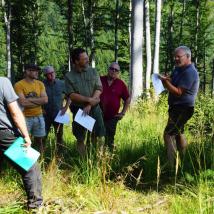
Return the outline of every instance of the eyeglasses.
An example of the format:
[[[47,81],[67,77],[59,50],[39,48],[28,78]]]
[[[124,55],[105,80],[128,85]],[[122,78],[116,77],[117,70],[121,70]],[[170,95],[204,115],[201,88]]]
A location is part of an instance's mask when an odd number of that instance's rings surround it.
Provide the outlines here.
[[[119,72],[119,70],[113,67],[109,67],[109,71],[110,70],[114,72]]]
[[[178,56],[177,55],[173,57],[176,59],[177,58],[181,59],[182,57],[186,55],[185,53],[184,55]]]
[[[30,69],[27,71],[35,72],[39,72],[39,70]]]
[[[53,75],[54,73],[55,72],[50,72],[45,75]]]

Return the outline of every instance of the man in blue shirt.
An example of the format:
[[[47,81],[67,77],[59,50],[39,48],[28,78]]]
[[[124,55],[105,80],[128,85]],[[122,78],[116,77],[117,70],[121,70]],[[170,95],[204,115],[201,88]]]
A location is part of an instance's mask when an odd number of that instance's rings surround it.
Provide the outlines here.
[[[67,99],[67,101],[65,107],[63,107],[63,101],[65,88],[64,81],[57,79],[56,80],[56,76],[55,71],[53,66],[47,66],[44,68],[44,72],[46,79],[42,82],[44,82],[45,87],[48,98],[48,103],[44,105],[44,114],[46,130],[47,136],[49,132],[51,125],[53,125],[56,137],[57,149],[60,150],[63,143],[63,124],[60,124],[54,121],[59,111],[61,110],[61,112],[62,116],[66,111],[70,104],[70,99]]]
[[[171,77],[167,76],[159,76],[165,86],[169,92],[168,102],[169,106],[169,116],[167,125],[164,132],[164,141],[167,148],[167,153],[169,161],[172,166],[174,165],[176,150],[178,149],[183,155],[187,146],[187,142],[184,135],[184,126],[188,120],[192,117],[194,110],[195,99],[198,91],[199,85],[199,78],[197,70],[191,62],[191,52],[189,48],[185,46],[181,46],[176,48],[174,53],[175,64],[175,68],[172,73]]]

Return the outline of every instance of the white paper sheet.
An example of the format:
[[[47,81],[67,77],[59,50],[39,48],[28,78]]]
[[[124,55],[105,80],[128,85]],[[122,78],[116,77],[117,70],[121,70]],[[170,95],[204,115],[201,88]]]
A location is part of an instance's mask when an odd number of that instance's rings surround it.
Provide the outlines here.
[[[153,73],[152,76],[152,81],[156,96],[157,95],[158,95],[164,91],[165,89],[162,83],[162,82],[159,77],[159,74],[155,73]]]
[[[59,115],[61,114],[61,110],[60,110],[57,115],[54,121],[60,123],[65,124],[69,124],[70,120],[69,114],[67,113],[63,114],[65,115]]]
[[[79,109],[74,119],[74,121],[75,121],[87,129],[91,132],[92,132],[94,125],[96,120],[90,116],[88,115],[83,115],[83,111],[80,109]]]

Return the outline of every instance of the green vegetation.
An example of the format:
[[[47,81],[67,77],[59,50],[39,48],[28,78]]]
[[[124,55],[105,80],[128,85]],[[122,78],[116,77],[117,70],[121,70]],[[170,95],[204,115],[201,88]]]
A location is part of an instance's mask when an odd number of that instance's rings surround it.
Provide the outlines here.
[[[171,172],[168,167],[162,136],[163,130],[167,121],[167,107],[166,96],[163,96],[156,104],[153,100],[145,101],[139,101],[139,103],[131,108],[125,117],[119,124],[116,137],[116,144],[117,148],[116,152],[112,155],[100,148],[96,152],[94,148],[88,152],[88,156],[84,158],[80,158],[75,149],[75,140],[70,131],[70,127],[65,126],[65,148],[60,158],[55,156],[54,145],[54,138],[52,133],[47,143],[47,151],[45,155],[45,159],[40,161],[43,174],[43,193],[45,205],[38,213],[174,213],[203,213],[210,214],[214,212],[214,148],[213,144],[214,138],[214,100],[200,95],[196,104],[195,114],[186,127],[186,132],[189,144],[188,150],[184,160],[177,159],[177,166],[175,171]],[[4,167],[3,168],[0,185],[0,213],[27,213],[24,208],[25,204],[21,181],[13,169]]]

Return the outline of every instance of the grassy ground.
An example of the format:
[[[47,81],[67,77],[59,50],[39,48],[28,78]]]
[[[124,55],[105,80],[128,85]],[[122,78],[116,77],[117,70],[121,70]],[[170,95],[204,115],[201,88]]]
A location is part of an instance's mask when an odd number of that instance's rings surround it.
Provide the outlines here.
[[[214,164],[213,159],[214,159],[212,111],[214,107],[213,101],[207,101],[205,106],[199,105],[196,110],[195,116],[189,123],[186,131],[189,144],[187,153],[183,161],[177,160],[177,166],[175,171],[171,172],[167,165],[166,155],[162,138],[162,133],[166,123],[167,117],[167,107],[164,103],[167,101],[164,99],[156,106],[153,101],[140,103],[129,111],[123,120],[119,122],[116,138],[116,143],[117,149],[113,155],[101,149],[95,150],[91,149],[86,158],[80,158],[75,149],[75,140],[70,131],[70,127],[65,127],[65,148],[60,157],[55,157],[54,146],[54,139],[52,133],[47,143],[48,147],[44,159],[40,160],[43,176],[43,193],[45,205],[37,213],[94,213],[98,214],[119,213],[123,214],[128,213],[197,213],[214,213],[214,173],[213,168]],[[25,197],[20,178],[13,169],[7,168],[1,173],[0,182],[0,213],[27,213],[25,206]],[[206,105],[210,106],[206,111]]]

